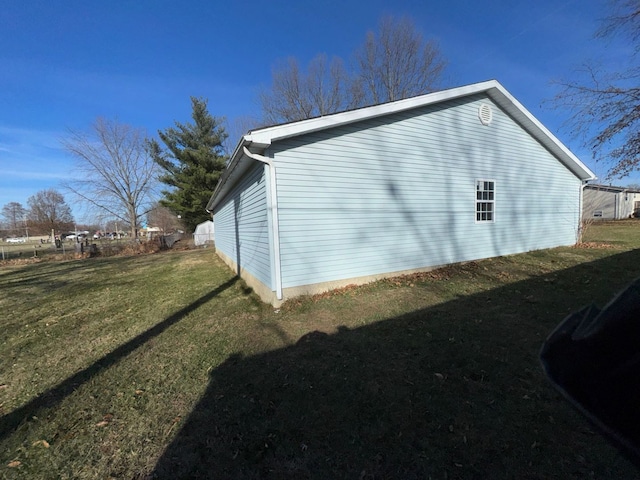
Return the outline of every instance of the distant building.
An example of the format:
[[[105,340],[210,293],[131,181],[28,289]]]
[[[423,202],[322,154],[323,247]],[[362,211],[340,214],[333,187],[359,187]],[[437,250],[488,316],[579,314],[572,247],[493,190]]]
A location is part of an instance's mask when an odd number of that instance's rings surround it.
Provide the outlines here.
[[[583,221],[602,220],[616,220],[634,217],[640,217],[640,190],[633,189],[625,187],[620,187],[608,185],[589,184],[584,187],[583,196]]]
[[[145,229],[141,230],[141,233],[145,235],[149,239],[155,238],[157,236],[162,234],[162,229],[158,227],[148,227]]]
[[[200,246],[213,243],[214,241],[214,222],[209,220],[198,224],[195,230],[193,235],[194,239],[194,243],[196,246]]]

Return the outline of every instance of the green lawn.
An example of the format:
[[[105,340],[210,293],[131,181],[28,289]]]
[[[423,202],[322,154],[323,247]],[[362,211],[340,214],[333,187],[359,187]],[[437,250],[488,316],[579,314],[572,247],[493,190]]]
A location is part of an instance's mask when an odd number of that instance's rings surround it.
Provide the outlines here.
[[[537,358],[544,337],[569,313],[592,301],[601,305],[640,272],[640,221],[591,226],[587,234],[588,248],[562,248],[471,263],[290,302],[278,310],[264,304],[218,260],[212,249],[58,262],[48,261],[0,266],[0,478],[165,478],[337,478],[530,479],[635,478],[639,473],[545,382]]]

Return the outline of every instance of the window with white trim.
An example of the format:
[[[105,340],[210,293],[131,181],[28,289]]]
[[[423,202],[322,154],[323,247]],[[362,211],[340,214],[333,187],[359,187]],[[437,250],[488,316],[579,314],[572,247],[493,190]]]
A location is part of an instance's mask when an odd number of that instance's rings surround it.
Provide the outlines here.
[[[481,179],[476,181],[476,222],[495,222],[495,180],[487,180]]]

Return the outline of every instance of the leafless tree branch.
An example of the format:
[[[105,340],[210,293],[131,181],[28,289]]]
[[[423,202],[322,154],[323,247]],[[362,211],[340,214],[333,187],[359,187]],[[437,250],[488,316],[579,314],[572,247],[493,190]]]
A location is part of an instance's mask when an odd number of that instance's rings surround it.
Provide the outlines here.
[[[71,130],[66,138],[62,139],[62,144],[69,153],[76,158],[76,176],[65,185],[76,196],[90,205],[128,223],[130,227],[132,237],[136,236],[141,217],[146,213],[156,198],[157,178],[158,172],[156,163],[149,156],[145,148],[143,131],[130,126],[98,117],[89,132]]]

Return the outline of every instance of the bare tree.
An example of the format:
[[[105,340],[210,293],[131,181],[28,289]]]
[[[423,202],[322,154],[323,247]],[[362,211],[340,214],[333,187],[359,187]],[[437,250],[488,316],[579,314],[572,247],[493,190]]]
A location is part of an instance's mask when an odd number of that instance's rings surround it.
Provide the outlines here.
[[[27,212],[21,203],[17,202],[11,202],[3,206],[2,211],[2,215],[5,220],[5,225],[9,233],[14,235],[18,234],[23,227]]]
[[[260,92],[259,99],[266,124],[301,120],[334,113],[348,109],[397,100],[429,92],[439,87],[445,63],[436,42],[430,40],[426,41],[408,17],[397,18],[388,16],[382,18],[377,32],[368,32],[363,46],[354,53],[355,60],[353,69],[349,71],[339,57],[328,58],[325,54],[318,55],[309,62],[306,71],[302,70],[295,58],[290,58],[273,69],[271,87]]]
[[[98,118],[88,132],[70,131],[68,137],[62,140],[63,147],[78,160],[75,179],[67,184],[68,188],[81,199],[97,209],[107,213],[129,225],[132,237],[136,237],[141,217],[146,214],[155,200],[157,183],[158,167],[148,154],[145,145],[145,133],[139,129],[114,121]]]
[[[38,192],[27,200],[29,207],[28,217],[32,228],[39,234],[49,233],[53,230],[59,231],[69,231],[73,226],[74,221],[70,208],[66,203],[62,194],[53,189],[46,189]]]
[[[334,113],[356,105],[353,96],[350,91],[351,82],[342,60],[336,56],[329,60],[326,54],[319,54],[309,62],[306,72],[302,72],[297,60],[291,57],[274,68],[272,72],[272,84],[270,89],[264,89],[258,94],[265,122],[269,124],[301,120]]]
[[[172,232],[184,228],[180,218],[169,209],[158,203],[147,213],[147,222],[150,227],[157,227],[164,233]]]
[[[375,104],[402,99],[430,92],[439,87],[445,63],[437,43],[432,40],[425,40],[409,17],[384,16],[380,21],[377,32],[368,31],[365,42],[355,55],[358,71],[357,76],[367,104]]]
[[[610,163],[610,169],[607,179],[622,178],[637,170],[640,165],[640,86],[640,68],[638,64],[638,54],[640,50],[640,3],[636,0],[612,0],[613,12],[604,22],[596,37],[609,40],[620,37],[629,42],[632,47],[627,66],[622,64],[614,71],[604,69],[591,60],[576,72],[579,80],[558,82],[562,89],[553,100],[557,106],[570,109],[574,113],[568,125],[576,134],[582,137],[585,143],[591,150],[595,160]]]

